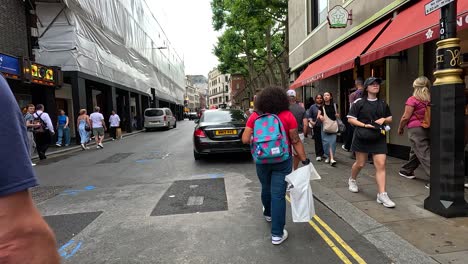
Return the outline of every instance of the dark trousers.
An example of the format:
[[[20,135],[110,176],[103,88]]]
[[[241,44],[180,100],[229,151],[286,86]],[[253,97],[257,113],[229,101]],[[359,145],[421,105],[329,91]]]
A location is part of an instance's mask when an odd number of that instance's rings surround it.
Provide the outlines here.
[[[345,148],[348,150],[350,150],[352,143],[354,132],[354,126],[350,125],[352,124],[347,123],[347,128],[345,142]]]
[[[49,132],[45,132],[41,133],[35,133],[36,148],[38,153],[38,155],[41,160],[46,159],[46,155],[45,154],[51,142],[51,136]]]
[[[112,138],[115,139],[116,139],[116,129],[119,127],[110,127],[109,133]]]
[[[320,157],[324,156],[324,153],[322,140],[321,136],[322,128],[321,126],[314,126],[313,128],[314,134],[313,139],[314,137],[315,145],[315,149],[316,157]]]

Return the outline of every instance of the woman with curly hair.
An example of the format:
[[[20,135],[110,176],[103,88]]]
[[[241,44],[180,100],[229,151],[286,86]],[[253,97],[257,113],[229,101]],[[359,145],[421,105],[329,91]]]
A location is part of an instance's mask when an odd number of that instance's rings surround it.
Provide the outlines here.
[[[263,213],[266,221],[272,223],[271,227],[272,241],[273,245],[278,245],[287,239],[288,234],[284,227],[285,223],[286,205],[285,197],[287,184],[284,178],[292,171],[291,144],[293,146],[303,164],[307,165],[310,161],[306,157],[303,145],[298,134],[297,123],[296,119],[289,110],[289,103],[286,91],[278,87],[268,87],[261,92],[256,98],[255,102],[256,110],[248,119],[245,130],[242,136],[242,140],[244,144],[249,144],[253,142],[252,146],[254,146],[259,137],[272,138],[274,132],[277,127],[267,127],[267,122],[262,118],[269,117],[274,117],[274,124],[279,125],[279,128],[286,137],[282,142],[286,142],[285,152],[282,157],[286,160],[278,158],[272,162],[256,162],[256,169],[258,177],[262,186],[261,198],[264,209]],[[276,148],[277,153],[272,149],[271,154],[281,153],[281,149]],[[256,151],[252,148],[253,156]],[[252,135],[254,131],[256,135]]]

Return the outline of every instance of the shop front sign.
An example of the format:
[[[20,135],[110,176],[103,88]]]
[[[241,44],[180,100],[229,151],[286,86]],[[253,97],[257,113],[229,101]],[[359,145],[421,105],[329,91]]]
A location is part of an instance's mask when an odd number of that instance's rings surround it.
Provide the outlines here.
[[[31,82],[39,84],[51,86],[55,86],[55,81],[54,77],[55,73],[55,69],[54,68],[35,63],[31,63],[30,70],[31,78]]]
[[[336,4],[329,12],[327,18],[330,28],[346,28],[348,23],[348,20],[350,25],[352,24],[352,12],[350,9],[349,13],[343,6],[337,5]]]
[[[0,72],[4,73],[6,77],[17,79],[19,79],[21,74],[20,59],[15,57],[0,53]]]

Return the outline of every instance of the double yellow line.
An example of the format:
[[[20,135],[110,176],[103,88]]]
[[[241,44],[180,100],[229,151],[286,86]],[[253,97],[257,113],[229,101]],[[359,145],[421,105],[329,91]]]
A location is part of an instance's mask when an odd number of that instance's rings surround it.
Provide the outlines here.
[[[342,248],[350,255],[354,258],[358,264],[367,264],[347,243],[327,224],[316,214],[313,219],[308,222],[327,244],[335,253],[345,264],[353,264],[350,260],[346,255],[320,227],[320,226],[327,231]],[[290,198],[286,195],[286,199],[290,202]],[[315,220],[319,225],[318,225],[312,220]]]

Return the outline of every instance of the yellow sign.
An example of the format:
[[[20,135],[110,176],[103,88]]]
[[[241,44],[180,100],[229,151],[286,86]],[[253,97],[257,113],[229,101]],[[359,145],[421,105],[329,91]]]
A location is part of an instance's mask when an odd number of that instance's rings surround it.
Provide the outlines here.
[[[252,101],[250,101],[250,107],[254,108],[252,107],[254,107],[254,102]]]

